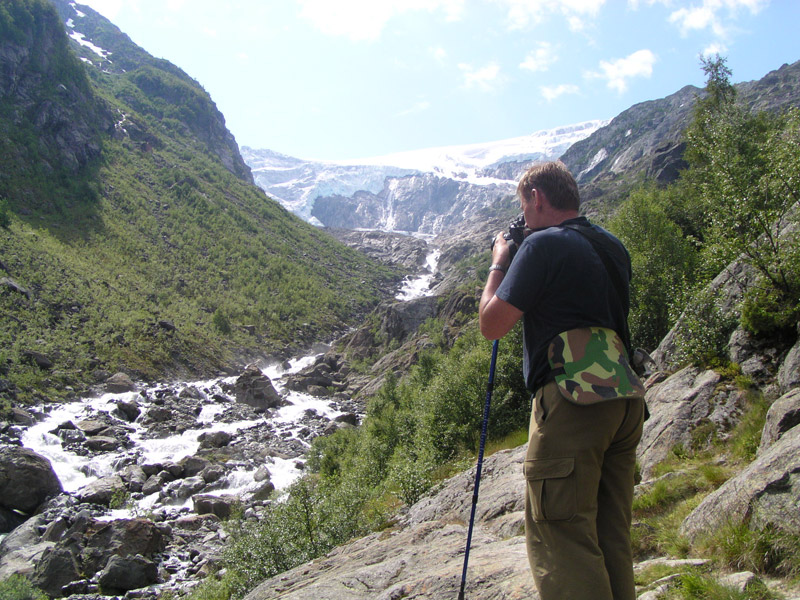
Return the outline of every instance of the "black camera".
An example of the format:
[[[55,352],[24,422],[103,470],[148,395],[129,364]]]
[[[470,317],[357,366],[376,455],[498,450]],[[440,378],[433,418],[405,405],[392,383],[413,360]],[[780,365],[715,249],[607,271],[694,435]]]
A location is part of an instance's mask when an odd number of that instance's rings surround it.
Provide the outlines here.
[[[525,236],[524,232],[526,227],[524,214],[521,214],[509,223],[509,230],[503,234],[504,239],[506,240],[509,248],[510,261],[514,259],[517,250],[524,240]],[[494,237],[492,240],[491,247],[493,249],[495,241]]]

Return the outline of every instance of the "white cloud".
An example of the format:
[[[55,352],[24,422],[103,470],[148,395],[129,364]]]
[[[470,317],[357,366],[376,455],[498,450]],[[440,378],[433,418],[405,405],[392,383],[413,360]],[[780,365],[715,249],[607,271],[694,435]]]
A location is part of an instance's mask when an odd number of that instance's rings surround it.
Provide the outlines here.
[[[723,55],[727,54],[728,48],[724,44],[717,42],[709,44],[702,52],[703,57],[711,57],[715,55]]]
[[[429,50],[434,59],[440,64],[444,64],[447,57],[447,53],[445,49],[440,47],[436,47],[434,48],[430,48]]]
[[[587,76],[606,80],[608,87],[622,93],[627,90],[628,80],[635,77],[644,77],[648,78],[652,75],[653,65],[657,58],[652,51],[644,49],[633,53],[627,57],[616,60],[612,62],[606,61],[600,61],[600,72],[589,72]]]
[[[169,11],[174,12],[179,12],[183,7],[186,3],[186,0],[167,0],[166,4]]]
[[[468,89],[476,88],[482,91],[491,91],[495,90],[504,83],[504,78],[497,63],[492,62],[482,67],[476,68],[471,65],[463,63],[458,65],[464,76],[464,86]]]
[[[756,14],[769,4],[769,0],[703,0],[700,4],[682,8],[672,12],[669,18],[670,22],[678,25],[683,35],[687,35],[690,31],[710,29],[717,37],[726,37],[729,27],[729,22],[736,17],[741,10],[746,10],[752,15]]]
[[[412,106],[408,108],[397,113],[397,117],[403,117],[410,116],[421,113],[429,109],[431,105],[429,101],[419,101]]]
[[[297,0],[300,7],[300,16],[308,20],[324,34],[347,37],[354,41],[373,41],[378,39],[387,22],[395,16],[409,11],[444,11],[447,20],[454,21],[461,17],[465,0]]]
[[[570,27],[573,31],[582,29],[585,25],[584,19],[593,17],[597,15],[605,0],[492,0],[506,8],[509,29],[523,29],[531,25],[535,25],[541,22],[543,18],[553,13],[562,15],[567,19]]]
[[[548,102],[552,102],[561,96],[567,94],[577,94],[579,90],[578,86],[571,84],[561,84],[557,86],[542,86],[540,89],[542,95]]]
[[[535,72],[543,72],[549,70],[547,69],[559,59],[552,44],[548,42],[539,42],[536,49],[529,53],[524,60],[519,66],[522,69],[529,70]]]

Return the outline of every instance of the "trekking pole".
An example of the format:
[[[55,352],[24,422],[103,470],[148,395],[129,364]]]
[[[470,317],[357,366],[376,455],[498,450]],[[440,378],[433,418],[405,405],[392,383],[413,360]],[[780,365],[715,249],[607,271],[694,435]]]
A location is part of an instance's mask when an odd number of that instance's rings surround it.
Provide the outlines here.
[[[488,420],[493,389],[496,363],[498,348],[498,340],[494,340],[492,350],[490,369],[484,408],[479,450],[471,511],[462,575],[460,590],[458,600],[464,600],[467,570],[475,515],[476,511],[485,444],[487,434]]]

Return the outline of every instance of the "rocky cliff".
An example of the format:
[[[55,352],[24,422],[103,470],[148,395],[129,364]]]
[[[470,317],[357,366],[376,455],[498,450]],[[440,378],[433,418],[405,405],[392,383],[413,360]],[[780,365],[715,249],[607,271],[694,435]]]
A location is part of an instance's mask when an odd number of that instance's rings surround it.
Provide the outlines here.
[[[120,76],[124,75],[138,88],[123,92],[124,99],[136,110],[160,118],[173,118],[182,123],[188,133],[207,146],[230,172],[247,182],[253,183],[252,173],[242,158],[236,141],[226,126],[224,117],[203,87],[179,68],[167,61],[155,58],[131,41],[129,37],[101,15],[89,7],[65,0],[51,0],[58,11],[74,52],[86,65],[91,65],[100,72]],[[142,93],[149,100],[142,102],[139,97]]]
[[[0,179],[0,195],[16,199],[24,192],[14,188],[14,179],[37,178],[71,178],[88,171],[100,155],[103,136],[113,129],[112,110],[94,93],[84,68],[69,48],[60,23],[48,3],[43,0],[25,5],[15,5],[3,18],[3,34],[0,38],[0,162],[6,174]],[[28,196],[27,204],[46,207],[49,203],[46,198]]]
[[[487,185],[476,185],[430,174],[394,178],[386,178],[383,190],[377,194],[360,191],[350,197],[332,196],[317,198],[312,214],[322,222],[334,227],[373,228],[435,234],[457,226],[482,208],[499,204],[504,196],[513,195],[515,188],[512,182],[500,182]]]

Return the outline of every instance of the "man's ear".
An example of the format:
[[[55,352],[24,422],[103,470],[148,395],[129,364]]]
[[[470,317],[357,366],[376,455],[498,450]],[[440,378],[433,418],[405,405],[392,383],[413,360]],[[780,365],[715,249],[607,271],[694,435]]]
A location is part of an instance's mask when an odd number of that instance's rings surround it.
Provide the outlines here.
[[[531,196],[531,200],[535,209],[540,211],[543,207],[543,196],[540,190],[533,188]]]

